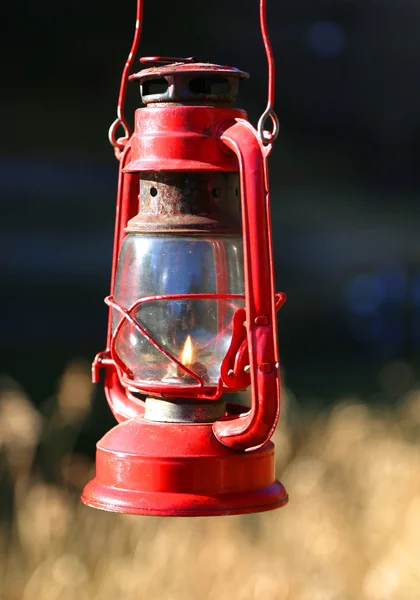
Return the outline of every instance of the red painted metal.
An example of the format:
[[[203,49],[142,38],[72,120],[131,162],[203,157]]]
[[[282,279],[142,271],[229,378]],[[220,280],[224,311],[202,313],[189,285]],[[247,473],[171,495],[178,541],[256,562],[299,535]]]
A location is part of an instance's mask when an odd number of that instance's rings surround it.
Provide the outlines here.
[[[156,106],[137,110],[135,116],[135,130],[131,140],[131,160],[124,168],[124,172],[165,171],[238,171],[237,158],[226,148],[222,150],[217,134],[222,124],[233,123],[237,118],[246,118],[246,113],[240,109],[198,106],[167,105],[169,106]]]
[[[92,379],[94,383],[100,383],[100,373],[104,370],[104,389],[107,400],[113,414],[118,422],[123,422],[130,419],[143,417],[145,408],[143,402],[133,395],[124,381],[123,376],[113,360],[109,358],[109,353],[106,351],[97,355],[94,360],[92,367]]]
[[[287,503],[287,493],[274,476],[274,447],[270,439],[278,420],[280,400],[279,364],[275,314],[285,301],[285,294],[275,294],[270,214],[267,158],[277,131],[274,110],[274,72],[265,19],[265,0],[260,3],[261,26],[269,64],[269,101],[257,131],[248,122],[244,111],[209,102],[211,94],[192,104],[158,101],[136,111],[134,133],[128,139],[128,129],[123,111],[128,72],[139,41],[142,0],[138,0],[135,40],[123,73],[116,121],[111,128],[111,136],[120,164],[110,296],[105,300],[110,308],[106,350],[96,356],[93,366],[93,379],[97,383],[103,370],[105,394],[118,424],[97,445],[97,477],[85,487],[82,499],[86,504],[107,510],[139,514],[166,515],[210,515],[246,513],[273,509]],[[224,248],[216,249],[215,262],[220,275],[215,293],[170,294],[140,298],[128,307],[121,306],[113,297],[119,251],[129,222],[142,213],[139,204],[139,182],[142,174],[161,172],[240,172],[245,291],[243,295],[229,293]],[[138,308],[154,301],[185,300],[244,300],[245,306],[234,313],[230,346],[223,361],[217,385],[206,383],[203,377],[171,353],[142,326],[135,314]],[[182,386],[167,381],[138,383],[117,352],[116,341],[127,321],[163,355],[190,377]],[[214,402],[224,394],[250,386],[252,400],[250,409],[227,404],[225,416],[212,423],[164,422],[147,420],[141,394],[169,399],[173,402]],[[161,57],[148,57],[142,62],[159,65],[131,77],[147,81],[148,76],[168,76],[180,90],[192,72],[217,77],[222,72],[233,78],[230,92],[244,74],[236,69],[181,59],[174,65]],[[160,228],[150,223],[160,235],[175,235],[181,230],[174,227]],[[203,222],[198,222],[194,234],[212,239]],[[275,127],[271,134],[263,129],[264,120],[270,116]],[[116,141],[115,132],[119,125],[123,126],[127,137]],[[112,311],[121,313],[121,321],[113,328]],[[163,213],[159,217],[168,226],[169,216]],[[219,316],[220,325],[226,321]]]
[[[287,502],[287,494],[283,486],[274,478],[274,445],[269,441],[261,450],[245,453],[238,453],[221,445],[213,435],[211,424],[172,424],[133,419],[119,425],[106,434],[97,445],[96,478],[87,485],[81,499],[88,505],[110,511],[159,516],[203,516],[236,514],[270,510],[280,507]]]
[[[247,335],[249,352],[252,398],[251,411],[244,417],[228,421],[216,422],[213,427],[216,437],[225,445],[240,450],[261,447],[271,436],[278,422],[280,400],[279,361],[277,349],[275,291],[273,285],[273,268],[266,200],[267,196],[264,153],[261,143],[255,130],[248,121],[238,119],[234,124],[223,132],[220,139],[227,146],[234,151],[238,159],[240,169],[244,249],[245,285]],[[262,316],[266,318],[265,324],[260,325],[257,319]]]
[[[125,227],[129,220],[134,217],[138,210],[139,179],[133,174],[124,174],[123,170],[130,159],[131,155],[131,140],[126,144],[124,153],[121,156],[118,185],[114,236],[113,253],[111,275],[111,290],[114,290],[117,267],[119,251],[123,240],[125,236]],[[108,320],[107,349],[112,335],[112,316],[110,311]]]

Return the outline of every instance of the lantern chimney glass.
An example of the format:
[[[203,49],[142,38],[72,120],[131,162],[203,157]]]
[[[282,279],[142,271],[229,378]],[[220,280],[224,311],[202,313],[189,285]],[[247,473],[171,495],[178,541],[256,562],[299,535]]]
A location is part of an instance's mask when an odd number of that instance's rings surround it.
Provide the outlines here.
[[[124,239],[119,256],[114,295],[115,300],[122,308],[129,309],[138,299],[174,294],[244,294],[243,256],[242,237],[227,235],[195,236],[129,233]],[[223,299],[219,298],[201,299],[188,298],[167,300],[157,299],[141,303],[131,314],[154,340],[186,366],[202,377],[206,385],[217,385],[220,374],[220,367],[231,342],[233,316],[236,310],[245,305],[242,299]],[[129,321],[124,320],[116,339],[116,350],[120,358],[131,372],[136,383],[188,386],[197,386],[197,381],[163,354]],[[113,317],[114,331],[123,317],[118,311],[114,310]]]

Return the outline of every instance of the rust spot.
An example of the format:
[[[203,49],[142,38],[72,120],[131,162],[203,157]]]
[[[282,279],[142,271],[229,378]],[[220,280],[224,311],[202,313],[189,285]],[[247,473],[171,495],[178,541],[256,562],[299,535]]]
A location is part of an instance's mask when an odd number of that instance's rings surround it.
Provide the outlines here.
[[[127,231],[146,231],[151,232],[172,231],[209,231],[236,234],[241,232],[241,220],[239,204],[235,191],[239,184],[239,174],[234,172],[186,172],[167,171],[163,172],[145,172],[141,174],[140,187],[140,213],[128,222]]]

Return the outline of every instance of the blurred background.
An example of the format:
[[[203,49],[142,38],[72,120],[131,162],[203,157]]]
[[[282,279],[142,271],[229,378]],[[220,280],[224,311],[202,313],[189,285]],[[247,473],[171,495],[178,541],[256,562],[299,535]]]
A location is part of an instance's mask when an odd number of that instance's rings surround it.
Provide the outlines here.
[[[282,131],[270,160],[277,289],[289,297],[278,318],[286,406],[278,436],[279,471],[293,499],[289,507],[272,515],[182,523],[103,515],[77,505],[78,491],[90,474],[95,442],[114,422],[101,391],[91,389],[88,362],[104,347],[107,316],[103,298],[108,294],[118,165],[107,140],[107,129],[114,119],[121,72],[131,44],[136,2],[74,1],[65,5],[51,1],[7,3],[0,26],[3,55],[1,108],[3,116],[0,161],[0,333],[0,549],[8,558],[1,561],[7,581],[2,598],[85,598],[130,597],[161,598],[270,598],[296,600],[419,599],[420,585],[416,564],[420,553],[420,407],[420,238],[418,234],[420,178],[420,4],[414,0],[268,0],[268,19],[277,65],[277,108]],[[236,105],[246,108],[254,125],[266,105],[267,67],[259,30],[257,0],[180,0],[175,2],[145,0],[144,25],[139,55],[195,56],[201,60],[233,65],[252,74],[244,84]],[[194,555],[202,566],[204,587],[196,589],[177,573],[170,584],[164,565],[177,569]],[[131,83],[126,112],[129,116],[139,104],[138,87]],[[141,587],[148,569],[163,587]],[[235,570],[243,563],[249,575],[243,581]],[[209,546],[199,552],[203,535]],[[143,565],[130,580],[136,562]]]

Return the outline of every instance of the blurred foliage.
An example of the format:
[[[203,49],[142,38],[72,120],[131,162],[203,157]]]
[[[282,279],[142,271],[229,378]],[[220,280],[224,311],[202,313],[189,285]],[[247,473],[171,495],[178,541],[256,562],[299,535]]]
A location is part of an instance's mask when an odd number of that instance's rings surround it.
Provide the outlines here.
[[[57,397],[48,401],[43,416],[37,412],[16,382],[4,376],[0,382],[1,511],[0,530],[0,594],[1,600],[106,600],[110,599],[221,600],[417,600],[420,596],[419,556],[420,548],[420,387],[409,377],[410,390],[402,395],[395,409],[368,406],[357,397],[339,398],[333,409],[304,408],[288,389],[284,388],[282,418],[274,438],[277,448],[277,474],[289,490],[290,502],[284,509],[258,515],[217,518],[156,518],[110,514],[84,507],[77,498],[85,482],[94,474],[90,457],[77,451],[76,440],[89,420],[92,388],[87,364],[74,362],[68,366],[60,382]],[[384,384],[396,391],[407,388],[408,378],[402,387],[400,378],[411,371],[400,364],[391,364],[381,375]]]

